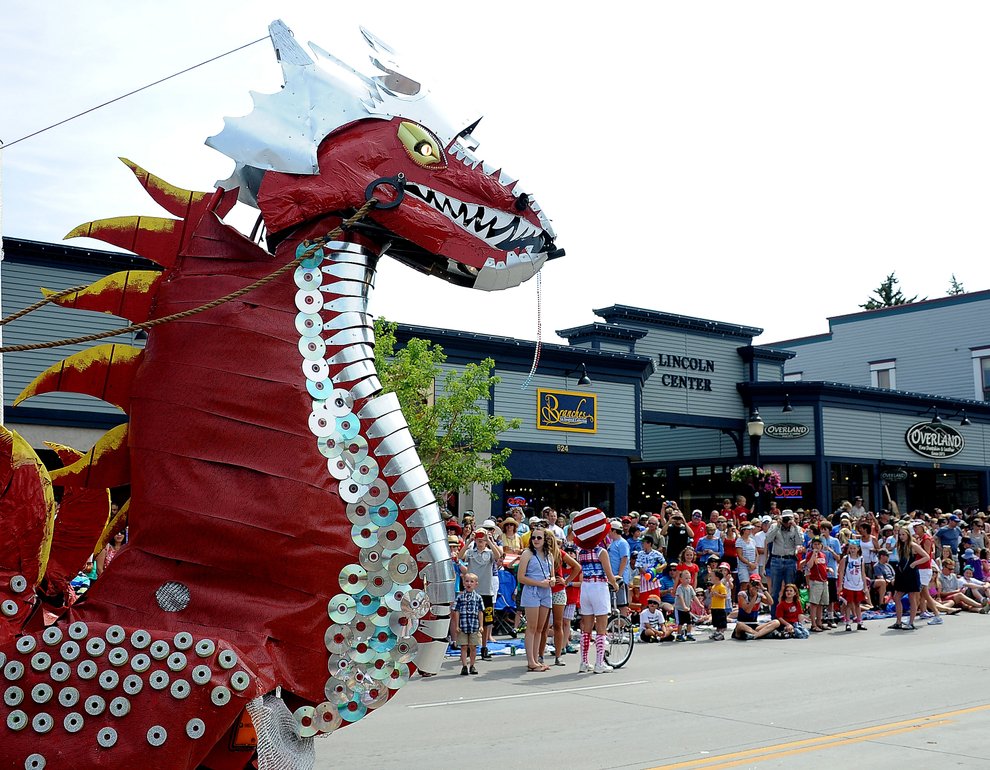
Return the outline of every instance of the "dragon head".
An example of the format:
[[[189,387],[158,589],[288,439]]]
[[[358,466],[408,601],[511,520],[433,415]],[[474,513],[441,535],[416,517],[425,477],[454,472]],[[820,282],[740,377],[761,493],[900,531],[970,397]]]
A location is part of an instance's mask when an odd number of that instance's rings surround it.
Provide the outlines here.
[[[296,226],[331,215],[345,216],[373,195],[382,202],[360,226],[364,234],[387,247],[387,253],[405,263],[459,285],[491,290],[513,287],[537,273],[547,259],[564,254],[555,246],[553,229],[535,200],[521,189],[517,181],[475,156],[477,143],[472,134],[480,119],[446,113],[438,107],[438,100],[396,62],[394,50],[366,30],[360,30],[371,49],[376,75],[363,75],[314,44],[309,45],[325,68],[304,51],[281,20],[270,25],[270,35],[283,71],[285,88],[273,95],[252,94],[256,109],[244,118],[227,118],[224,130],[206,143],[237,161],[233,176],[219,185],[240,188],[240,200],[260,208],[272,243],[276,243]]]

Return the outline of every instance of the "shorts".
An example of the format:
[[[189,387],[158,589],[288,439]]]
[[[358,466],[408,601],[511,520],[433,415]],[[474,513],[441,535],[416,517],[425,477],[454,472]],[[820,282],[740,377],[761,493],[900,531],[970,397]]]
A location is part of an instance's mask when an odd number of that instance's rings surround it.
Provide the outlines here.
[[[524,608],[551,607],[552,603],[551,591],[549,587],[544,587],[529,585],[524,585],[521,597],[521,606]]]
[[[482,595],[484,626],[492,626],[494,622],[494,608],[493,603],[494,597],[491,595]]]
[[[618,591],[616,593],[616,603],[617,607],[624,607],[629,605],[629,592],[628,587],[624,582],[620,582]]]
[[[715,629],[719,631],[724,631],[727,627],[727,613],[725,609],[720,609],[712,608],[711,611],[712,624]]]
[[[829,601],[828,583],[823,581],[809,581],[808,585],[809,595],[809,604],[821,606],[827,605]]]
[[[573,620],[575,616],[576,612],[576,604],[572,603],[568,603],[565,607],[563,617],[564,620]]]
[[[603,582],[586,582],[581,583],[581,595],[580,606],[582,617],[607,616],[611,610],[611,604],[608,584]]]
[[[738,579],[739,583],[742,584],[750,582],[750,577],[755,571],[751,571],[745,564],[739,563],[737,571]]]
[[[920,586],[923,588],[927,587],[931,583],[932,577],[932,569],[925,569],[919,568],[918,570],[920,582]]]
[[[861,590],[853,590],[843,588],[842,593],[843,597],[849,605],[857,606],[863,603],[864,599],[864,592]]]
[[[481,645],[481,635],[480,631],[473,632],[469,633],[458,630],[456,634],[456,642],[459,647],[475,647]]]
[[[567,604],[567,597],[566,590],[552,592],[552,606],[563,606]]]
[[[690,610],[684,610],[676,609],[677,619],[677,623],[680,625],[691,625],[693,621]]]

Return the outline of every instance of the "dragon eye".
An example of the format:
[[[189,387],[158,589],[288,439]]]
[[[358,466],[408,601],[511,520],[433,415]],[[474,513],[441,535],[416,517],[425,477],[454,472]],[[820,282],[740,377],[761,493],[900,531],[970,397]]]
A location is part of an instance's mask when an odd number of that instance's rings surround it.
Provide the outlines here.
[[[421,166],[432,166],[443,162],[441,152],[438,141],[424,128],[414,123],[408,122],[402,122],[399,126],[397,135],[411,159]]]

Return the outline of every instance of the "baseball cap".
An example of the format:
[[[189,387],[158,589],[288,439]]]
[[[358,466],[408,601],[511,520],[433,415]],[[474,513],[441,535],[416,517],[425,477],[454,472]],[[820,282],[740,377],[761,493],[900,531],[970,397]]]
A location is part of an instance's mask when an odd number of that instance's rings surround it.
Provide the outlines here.
[[[755,529],[754,525],[750,522],[746,522],[741,525],[741,530],[754,529]]]
[[[476,531],[474,535],[476,539],[481,539],[486,537],[486,532],[485,532],[480,529]]]
[[[959,516],[954,513],[947,518],[952,521],[958,522],[961,520]]]
[[[696,509],[692,511],[692,517],[695,518],[701,518],[703,515],[701,510],[697,509]]]
[[[491,519],[487,519],[482,523],[481,528],[488,529],[492,530],[497,529],[497,524]]]
[[[647,604],[655,604],[659,605],[661,604],[660,600],[657,596],[653,595],[651,595],[647,600]]]
[[[761,523],[772,523],[772,517],[768,515],[765,515],[760,518]]]
[[[970,572],[974,572],[974,568],[972,564],[968,564],[963,566],[963,572],[970,571]]]
[[[709,562],[716,562],[718,561],[720,557],[716,554],[712,554],[707,557],[706,561]]]
[[[750,575],[750,582],[762,582],[762,580],[759,574],[757,573],[753,573],[751,574]]]
[[[538,516],[534,516],[529,518],[528,523],[532,525],[540,522],[540,518]]]
[[[781,514],[781,518],[792,518],[794,517],[794,513],[793,511],[789,509],[784,509]]]
[[[728,570],[732,570],[731,569],[730,565],[726,562],[721,562],[718,567],[724,569]]]

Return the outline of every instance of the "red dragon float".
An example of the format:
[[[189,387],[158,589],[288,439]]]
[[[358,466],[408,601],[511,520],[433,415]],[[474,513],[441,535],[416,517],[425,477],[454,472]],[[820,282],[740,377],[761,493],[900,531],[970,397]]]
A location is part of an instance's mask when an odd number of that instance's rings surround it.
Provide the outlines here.
[[[269,28],[286,85],[276,95],[254,95],[254,112],[232,120],[208,144],[236,160],[235,173],[210,194],[181,190],[127,162],[149,195],[175,218],[127,217],[90,222],[69,234],[99,238],[155,261],[163,270],[117,273],[55,301],[67,307],[112,313],[138,323],[196,308],[253,284],[292,262],[298,265],[235,299],[153,327],[144,350],[103,343],[42,372],[20,397],[67,390],[95,395],[126,411],[130,422],[110,431],[86,454],[58,447],[66,466],[48,475],[27,443],[6,429],[0,435],[0,691],[0,766],[7,768],[306,768],[314,762],[313,738],[355,721],[386,703],[416,669],[435,673],[442,660],[455,575],[437,503],[394,394],[383,393],[373,365],[373,329],[368,304],[379,260],[384,254],[458,285],[487,290],[509,288],[533,276],[548,258],[560,255],[548,219],[516,182],[474,156],[476,119],[449,117],[384,43],[365,31],[375,74],[365,76],[314,45],[312,59],[280,21]],[[83,600],[65,607],[56,599],[102,533],[113,528],[106,489],[130,485],[128,542]],[[261,210],[268,250],[222,222],[238,197]],[[334,241],[319,240],[374,198],[380,203]],[[56,518],[51,483],[64,489],[63,510]]]

